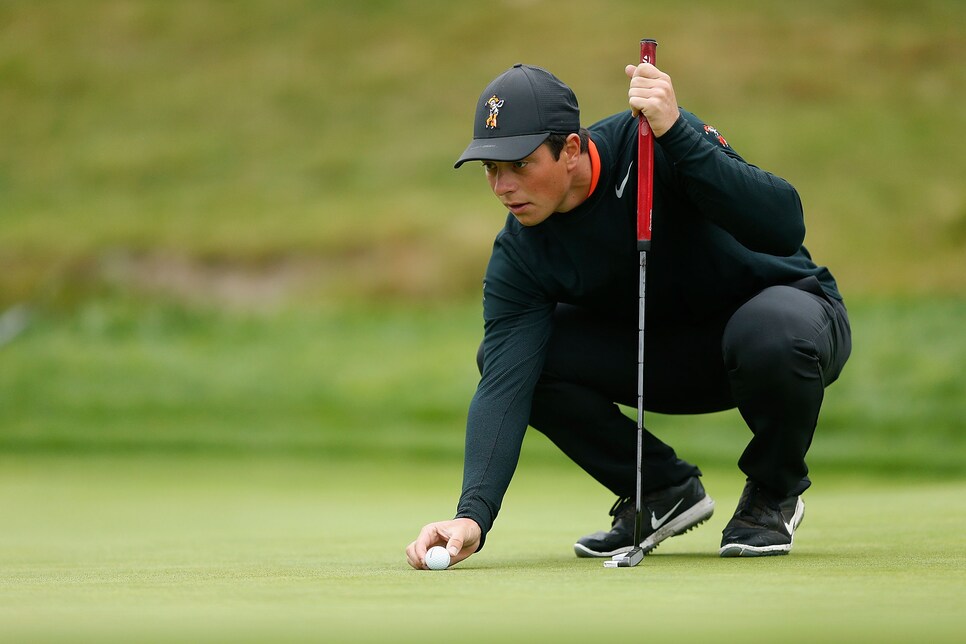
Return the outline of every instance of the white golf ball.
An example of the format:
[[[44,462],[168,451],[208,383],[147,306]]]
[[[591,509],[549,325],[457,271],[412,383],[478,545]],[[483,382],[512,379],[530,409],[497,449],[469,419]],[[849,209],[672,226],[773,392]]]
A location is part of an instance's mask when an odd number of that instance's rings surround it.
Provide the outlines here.
[[[425,558],[425,562],[428,568],[432,570],[445,570],[450,564],[451,560],[450,555],[444,547],[438,546],[434,546],[427,551]]]

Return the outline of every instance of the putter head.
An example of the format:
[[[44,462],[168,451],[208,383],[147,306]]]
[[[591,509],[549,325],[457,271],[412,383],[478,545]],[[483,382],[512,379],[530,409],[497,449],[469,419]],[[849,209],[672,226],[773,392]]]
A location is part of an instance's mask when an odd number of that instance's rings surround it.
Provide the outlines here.
[[[608,568],[631,567],[637,566],[643,559],[645,554],[642,548],[636,547],[629,551],[612,557],[611,559],[604,561],[604,567]]]

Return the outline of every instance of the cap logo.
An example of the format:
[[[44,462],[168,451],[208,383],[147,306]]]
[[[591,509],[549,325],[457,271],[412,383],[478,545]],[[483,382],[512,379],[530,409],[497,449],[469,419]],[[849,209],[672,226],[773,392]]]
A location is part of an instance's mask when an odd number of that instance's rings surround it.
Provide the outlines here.
[[[500,110],[504,104],[504,99],[501,99],[495,94],[487,100],[485,104],[489,109],[489,113],[484,126],[489,129],[497,129],[497,120]]]

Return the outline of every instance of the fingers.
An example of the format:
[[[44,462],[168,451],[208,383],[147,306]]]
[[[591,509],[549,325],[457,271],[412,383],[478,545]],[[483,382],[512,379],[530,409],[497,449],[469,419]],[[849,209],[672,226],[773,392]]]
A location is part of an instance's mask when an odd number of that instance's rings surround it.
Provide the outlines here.
[[[417,539],[408,545],[406,551],[408,564],[416,569],[428,569],[425,563],[425,556],[428,549],[436,545],[444,545],[447,541],[446,537],[442,537],[439,532],[439,523],[428,524],[422,528]]]
[[[653,65],[648,63],[641,63],[637,65],[626,65],[625,74],[630,78],[630,85],[628,94],[630,106],[634,117],[639,116],[643,110],[647,117],[647,107],[651,107],[650,102],[659,97],[658,91],[668,85],[671,78],[667,77],[667,83],[662,83],[664,74]]]
[[[425,563],[425,557],[428,549],[437,545],[446,547],[451,557],[451,565],[460,562],[474,553],[478,549],[481,536],[481,530],[476,522],[470,519],[461,518],[452,520],[433,523],[424,526],[416,540],[409,544],[406,549],[407,563],[413,568],[422,570],[428,568]]]
[[[424,561],[425,557],[425,547],[423,547],[422,552],[419,551],[417,542],[415,541],[407,545],[406,552],[407,563],[412,567],[418,570],[423,569],[425,565]]]
[[[672,126],[679,116],[678,107],[670,76],[648,63],[642,63],[638,65],[627,65],[624,70],[630,80],[628,94],[629,105],[635,117],[643,113],[656,136],[660,136]]]

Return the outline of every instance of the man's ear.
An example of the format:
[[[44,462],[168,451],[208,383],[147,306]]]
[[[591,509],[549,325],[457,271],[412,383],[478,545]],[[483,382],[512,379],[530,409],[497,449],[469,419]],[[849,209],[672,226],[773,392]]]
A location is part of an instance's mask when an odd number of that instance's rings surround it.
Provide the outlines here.
[[[567,154],[568,164],[575,165],[578,160],[579,160],[581,144],[579,135],[576,133],[569,133],[562,153]]]

